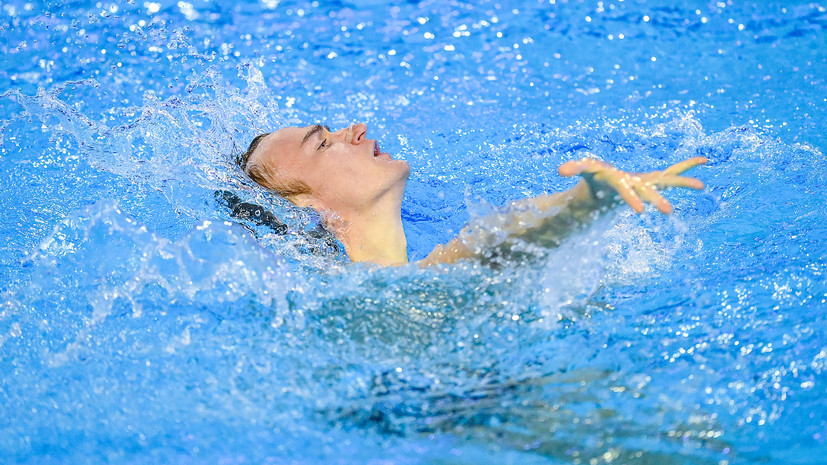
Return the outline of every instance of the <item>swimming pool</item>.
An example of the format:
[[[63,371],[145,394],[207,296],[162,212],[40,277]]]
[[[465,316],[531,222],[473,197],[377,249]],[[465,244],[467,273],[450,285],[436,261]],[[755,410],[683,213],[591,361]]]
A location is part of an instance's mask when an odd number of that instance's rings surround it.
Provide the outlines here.
[[[815,2],[503,1],[460,2],[293,1],[254,2],[4,2],[0,10],[0,194],[3,242],[0,246],[0,462],[17,463],[821,463],[827,448],[825,293],[825,123],[827,119],[827,10]],[[263,193],[241,178],[231,159],[255,135],[281,125],[319,122],[338,127],[364,120],[384,149],[407,159],[413,168],[403,212],[413,259],[452,237],[466,221],[510,199],[562,189],[572,183],[555,175],[559,163],[591,153],[628,170],[654,169],[695,154],[710,157],[710,164],[692,172],[708,184],[705,192],[669,192],[677,211],[669,218],[620,212],[553,250],[534,250],[532,259],[495,269],[472,263],[428,270],[350,265],[323,240],[309,235],[319,220]],[[288,224],[288,235],[275,235],[251,222],[238,224],[215,194],[224,190],[263,206]]]

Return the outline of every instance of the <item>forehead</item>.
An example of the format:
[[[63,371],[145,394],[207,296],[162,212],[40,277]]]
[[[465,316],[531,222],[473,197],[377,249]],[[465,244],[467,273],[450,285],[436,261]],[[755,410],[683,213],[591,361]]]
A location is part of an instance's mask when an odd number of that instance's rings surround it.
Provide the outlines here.
[[[276,164],[281,159],[289,159],[300,154],[302,149],[302,143],[312,126],[307,127],[285,127],[272,132],[262,140],[256,151],[256,158],[271,164]]]

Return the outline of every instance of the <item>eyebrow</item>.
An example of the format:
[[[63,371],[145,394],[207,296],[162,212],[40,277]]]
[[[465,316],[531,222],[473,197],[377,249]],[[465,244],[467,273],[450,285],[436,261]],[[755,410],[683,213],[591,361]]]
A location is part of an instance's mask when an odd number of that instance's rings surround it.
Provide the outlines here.
[[[318,133],[323,130],[330,131],[329,127],[321,124],[314,124],[305,135],[301,143],[302,146],[314,135]]]

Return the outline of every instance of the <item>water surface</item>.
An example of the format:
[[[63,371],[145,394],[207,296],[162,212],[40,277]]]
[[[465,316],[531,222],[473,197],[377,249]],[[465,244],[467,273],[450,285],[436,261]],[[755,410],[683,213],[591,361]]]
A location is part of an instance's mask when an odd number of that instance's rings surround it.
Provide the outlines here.
[[[811,2],[548,2],[321,2],[269,1],[228,4],[216,2],[5,2],[0,9],[0,207],[0,352],[2,356],[0,454],[9,463],[791,463],[820,463],[827,433],[825,410],[825,146],[827,51],[825,6]],[[711,163],[692,172],[708,185],[704,192],[668,192],[677,211],[670,217],[620,210],[553,250],[539,249],[497,268],[474,262],[425,270],[351,265],[314,231],[319,219],[254,187],[232,163],[254,135],[288,124],[325,123],[335,128],[364,120],[385,150],[407,159],[413,168],[403,209],[412,260],[454,236],[467,221],[511,199],[565,189],[573,183],[555,175],[559,163],[591,154],[629,170],[653,170],[691,156],[706,155]],[[229,191],[278,215],[290,228],[286,236],[232,217],[215,192]]]

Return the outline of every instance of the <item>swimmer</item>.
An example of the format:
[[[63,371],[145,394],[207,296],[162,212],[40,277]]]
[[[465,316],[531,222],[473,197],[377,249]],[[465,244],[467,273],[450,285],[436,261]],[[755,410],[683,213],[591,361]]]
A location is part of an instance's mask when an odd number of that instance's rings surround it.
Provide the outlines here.
[[[327,227],[345,247],[347,255],[354,262],[370,262],[382,265],[401,265],[408,262],[407,241],[401,218],[401,205],[410,169],[409,163],[382,151],[378,141],[367,138],[367,124],[361,123],[334,132],[320,124],[303,127],[287,127],[255,137],[241,159],[242,169],[251,179],[300,207],[310,207],[317,211]],[[580,176],[581,180],[567,191],[513,201],[497,214],[482,218],[474,225],[466,226],[457,237],[445,244],[436,246],[419,264],[425,266],[440,263],[453,263],[460,259],[480,257],[492,251],[485,247],[508,248],[506,243],[492,243],[486,239],[487,232],[498,230],[509,238],[548,245],[558,245],[563,238],[594,220],[599,214],[625,202],[637,213],[644,212],[644,203],[648,203],[664,214],[672,213],[672,206],[656,189],[676,187],[703,189],[703,183],[695,178],[680,176],[686,170],[708,162],[705,157],[695,157],[675,164],[662,171],[634,174],[619,170],[607,163],[589,158],[566,162],[557,170],[563,177]]]

